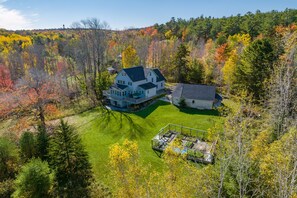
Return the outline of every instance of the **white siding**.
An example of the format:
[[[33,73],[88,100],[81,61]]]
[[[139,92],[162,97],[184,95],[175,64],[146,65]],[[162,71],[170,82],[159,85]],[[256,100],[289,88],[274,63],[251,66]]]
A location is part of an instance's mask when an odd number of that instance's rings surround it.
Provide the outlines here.
[[[147,82],[153,82],[151,83],[156,84],[156,81],[157,77],[155,73],[151,70],[150,69],[150,73],[149,71],[146,77],[147,78]]]
[[[187,106],[192,108],[201,109],[212,109],[213,105],[213,101],[201,100],[186,99],[185,101]]]
[[[128,90],[133,92],[136,91],[137,87],[142,84],[146,83],[146,80],[136,81],[138,82],[132,82],[132,81],[124,71],[123,69],[116,77],[115,79],[115,83],[119,84],[118,80],[119,81],[123,81],[126,83],[123,85],[128,85],[130,89]],[[132,85],[129,84],[131,83]],[[122,82],[121,84],[123,84]]]
[[[147,90],[145,90],[145,96],[147,97],[151,97],[156,95],[156,88],[155,87]]]
[[[116,77],[115,79],[115,83],[119,84],[123,84],[124,83],[120,83],[117,81],[121,81],[125,82],[124,85],[128,85],[128,82],[131,82],[131,80],[126,73],[122,70]]]
[[[165,81],[162,81],[155,83],[157,86],[157,91],[165,88]],[[161,87],[161,85],[162,85],[162,86]]]
[[[145,84],[147,82],[144,80],[143,80],[136,82],[132,82],[132,87],[133,91],[136,91],[138,86],[142,84]]]
[[[189,107],[199,109],[212,109],[213,105],[213,101],[201,100],[185,99],[185,102],[188,108]],[[180,98],[172,97],[172,103],[175,105],[179,106]],[[193,102],[194,100],[194,104]]]

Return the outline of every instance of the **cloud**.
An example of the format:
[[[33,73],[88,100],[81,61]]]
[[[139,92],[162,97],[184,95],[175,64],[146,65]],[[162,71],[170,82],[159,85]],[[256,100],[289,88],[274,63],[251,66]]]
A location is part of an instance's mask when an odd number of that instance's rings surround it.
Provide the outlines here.
[[[26,18],[19,10],[11,9],[6,8],[5,6],[1,4],[2,3],[6,1],[7,0],[0,0],[0,24],[0,28],[2,28],[10,30],[29,29],[32,27],[32,23],[30,19]]]

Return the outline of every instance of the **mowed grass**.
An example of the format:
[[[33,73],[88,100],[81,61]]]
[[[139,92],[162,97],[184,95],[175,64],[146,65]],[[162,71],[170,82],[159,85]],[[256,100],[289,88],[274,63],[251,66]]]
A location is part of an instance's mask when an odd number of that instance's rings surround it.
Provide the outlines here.
[[[106,183],[110,183],[109,171],[108,156],[111,145],[122,142],[126,139],[137,141],[139,146],[141,161],[145,164],[151,164],[151,169],[158,170],[162,170],[163,164],[162,159],[157,156],[155,152],[151,148],[151,139],[157,134],[160,129],[169,123],[177,124],[199,129],[206,130],[212,127],[216,124],[222,124],[225,119],[219,116],[217,111],[213,110],[180,109],[166,102],[158,101],[156,103],[137,113],[121,113],[113,111],[109,114],[103,114],[98,110],[91,110],[71,118],[71,123],[75,123],[74,125],[80,134],[90,158],[96,178]]]

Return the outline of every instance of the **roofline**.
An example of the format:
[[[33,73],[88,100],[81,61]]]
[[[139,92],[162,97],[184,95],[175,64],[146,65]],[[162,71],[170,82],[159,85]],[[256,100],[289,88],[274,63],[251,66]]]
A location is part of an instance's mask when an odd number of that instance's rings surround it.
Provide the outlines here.
[[[132,80],[129,76],[124,70],[123,68],[122,70],[118,72],[115,78],[115,79],[119,76],[117,75],[121,75],[120,74],[123,70],[125,72],[127,77],[133,82],[138,82],[136,81],[132,81]]]
[[[154,70],[155,69],[159,70],[159,71],[164,78],[166,80],[156,81],[159,82],[163,81],[166,82],[167,81],[163,74],[162,73],[159,69],[160,68],[149,68],[150,70],[154,72],[157,77],[158,77],[158,76]]]

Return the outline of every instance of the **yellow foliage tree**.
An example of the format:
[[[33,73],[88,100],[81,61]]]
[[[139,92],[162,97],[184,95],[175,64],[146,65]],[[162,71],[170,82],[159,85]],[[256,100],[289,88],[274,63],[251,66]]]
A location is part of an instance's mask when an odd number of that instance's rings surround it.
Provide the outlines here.
[[[267,154],[263,156],[260,162],[260,175],[263,179],[263,181],[267,187],[267,197],[296,197],[297,195],[297,142],[297,130],[292,128],[288,133],[281,137],[281,139],[276,141],[271,144],[267,150]],[[264,154],[265,150],[261,153]]]
[[[117,197],[159,197],[163,198],[168,197],[176,198],[185,197],[213,197],[217,194],[214,194],[218,179],[213,166],[212,165],[199,169],[186,161],[174,149],[181,148],[180,145],[175,142],[165,151],[164,156],[165,167],[163,171],[147,171],[151,167],[142,165],[139,160],[139,153],[137,144],[138,143],[126,140],[121,144],[116,144],[111,147],[109,154],[110,164],[110,168],[113,178],[114,196]]]
[[[129,67],[138,65],[140,61],[138,56],[137,53],[136,49],[134,49],[130,44],[122,53],[122,64],[123,68],[127,68]]]
[[[136,142],[128,141],[130,140],[125,140],[122,145],[116,144],[112,146],[109,153],[110,165],[114,183],[115,197],[144,197],[145,193],[145,189],[143,184],[146,172],[145,168],[142,167],[139,162],[139,157],[138,146]]]
[[[239,59],[238,55],[235,49],[230,52],[230,56],[229,57],[225,63],[224,67],[222,69],[224,82],[229,88],[232,85],[235,79],[235,75],[236,67],[238,63]]]
[[[228,37],[227,46],[229,52],[230,50],[230,52],[227,57],[227,59],[223,68],[222,69],[224,82],[227,86],[228,91],[230,91],[230,88],[234,82],[235,78],[236,69],[239,62],[239,57],[242,52],[243,49],[250,44],[251,40],[251,38],[249,34],[235,34],[237,35],[230,36]]]

